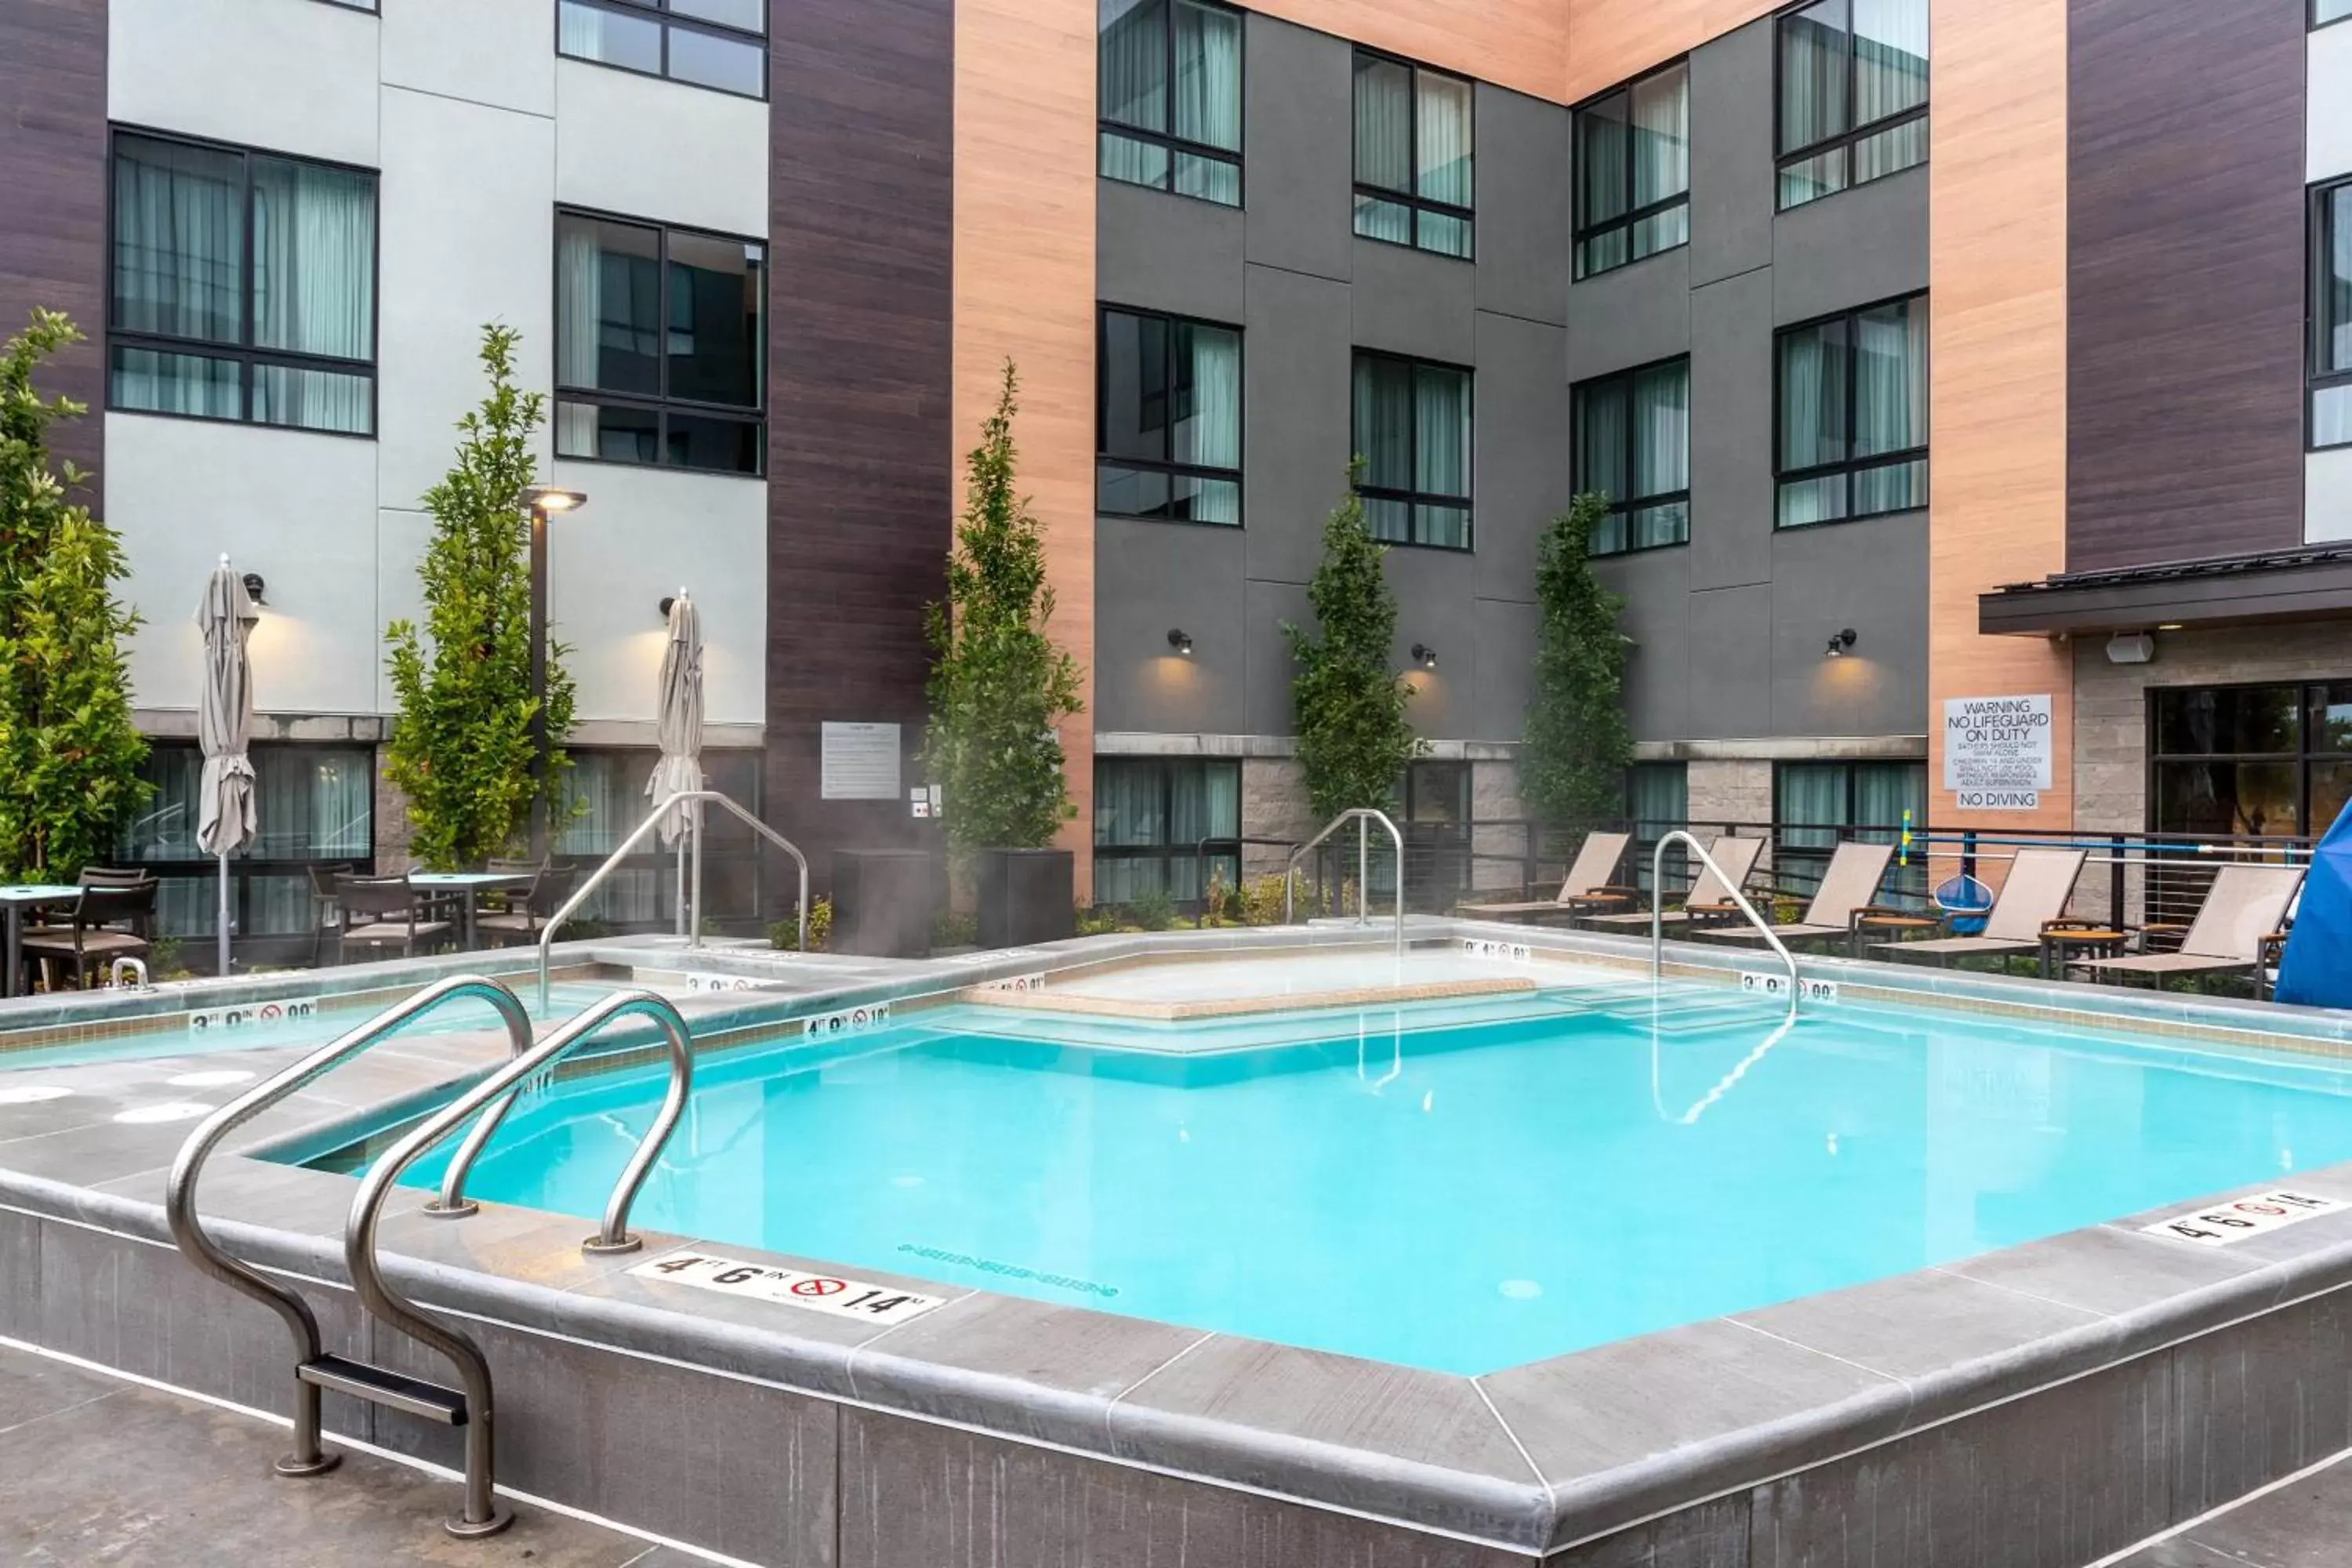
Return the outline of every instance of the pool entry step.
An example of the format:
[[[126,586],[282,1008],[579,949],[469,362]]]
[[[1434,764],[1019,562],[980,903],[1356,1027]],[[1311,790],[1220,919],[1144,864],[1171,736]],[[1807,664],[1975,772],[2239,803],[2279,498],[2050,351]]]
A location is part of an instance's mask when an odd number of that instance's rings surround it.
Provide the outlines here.
[[[613,1187],[601,1230],[583,1243],[584,1251],[622,1253],[641,1245],[625,1228],[635,1194],[684,1111],[691,1084],[691,1037],[674,1004],[649,990],[620,990],[537,1037],[520,1001],[499,982],[482,976],[456,976],[427,987],[304,1057],[206,1118],[182,1146],[171,1172],[164,1206],[178,1249],[201,1271],[270,1308],[285,1322],[295,1342],[294,1451],[276,1466],[279,1475],[300,1478],[327,1475],[340,1460],[321,1445],[321,1394],[328,1390],[464,1433],[464,1497],[461,1510],[445,1524],[450,1534],[468,1538],[496,1534],[513,1519],[496,1497],[494,1405],[490,1368],[478,1345],[463,1331],[422,1312],[387,1282],[376,1254],[383,1208],[399,1177],[419,1158],[471,1122],[426,1213],[458,1222],[477,1208],[463,1194],[468,1171],[496,1133],[513,1100],[567,1053],[619,1018],[649,1018],[667,1040],[671,1070],[665,1105]],[[345,1261],[352,1290],[369,1317],[436,1352],[456,1366],[459,1386],[453,1387],[326,1351],[312,1307],[290,1286],[227,1254],[203,1227],[196,1207],[199,1177],[210,1154],[242,1124],[416,1019],[459,997],[488,1002],[504,1023],[511,1046],[508,1061],[404,1131],[363,1173],[345,1229]]]

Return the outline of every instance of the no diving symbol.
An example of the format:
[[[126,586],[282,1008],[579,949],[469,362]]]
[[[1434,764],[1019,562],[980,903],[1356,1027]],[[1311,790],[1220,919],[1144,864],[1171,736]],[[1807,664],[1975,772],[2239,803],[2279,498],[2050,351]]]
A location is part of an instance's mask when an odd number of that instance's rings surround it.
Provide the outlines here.
[[[812,1278],[796,1282],[789,1288],[795,1296],[813,1298],[823,1298],[840,1294],[847,1289],[846,1282],[838,1279],[821,1278]]]

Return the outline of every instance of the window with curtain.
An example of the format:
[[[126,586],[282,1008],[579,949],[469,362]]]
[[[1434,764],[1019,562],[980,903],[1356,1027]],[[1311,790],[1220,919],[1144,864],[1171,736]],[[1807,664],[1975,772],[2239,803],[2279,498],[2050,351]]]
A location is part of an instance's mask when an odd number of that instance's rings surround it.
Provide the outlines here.
[[[1238,886],[1240,859],[1235,846],[1210,847],[1203,857],[1202,839],[1240,834],[1240,764],[1237,761],[1193,758],[1097,757],[1095,767],[1094,810],[1095,899],[1098,904],[1118,905],[1163,894],[1174,902],[1194,902],[1203,898],[1209,877],[1221,875],[1227,889]]]
[[[1589,540],[1590,554],[1612,554],[1687,542],[1689,535],[1689,359],[1684,357],[1580,384],[1574,389],[1573,486],[1578,492],[1598,492],[1609,498],[1610,509]]]
[[[373,173],[145,133],[116,132],[111,156],[111,288],[108,337],[110,407],[121,411],[235,420],[356,436],[374,434],[377,178]]]
[[[1777,527],[1790,528],[1917,509],[1927,505],[1928,305],[1925,294],[1866,308],[1783,331],[1777,339]]]
[[[1102,176],[1233,206],[1242,204],[1242,94],[1243,17],[1238,12],[1198,0],[1098,0],[1098,172]]]
[[[2309,443],[2314,448],[2352,444],[2352,180],[2316,189],[2312,197],[2312,268],[2310,308],[2313,333],[2309,403]]]
[[[1576,222],[1573,276],[1580,279],[1688,243],[1689,103],[1687,62],[1679,61],[1584,105],[1575,115]]]
[[[567,747],[571,765],[561,779],[561,800],[551,852],[554,861],[581,879],[593,873],[644,820],[652,808],[646,790],[659,755],[651,748],[606,749]],[[739,931],[757,930],[761,905],[762,844],[749,827],[722,809],[710,808],[704,817],[704,906],[706,917]],[[677,891],[677,854],[655,837],[632,853],[581,909],[581,918],[622,929],[668,931],[675,928]],[[759,812],[761,756],[757,751],[710,748],[700,754],[709,786]],[[796,895],[788,860],[782,896],[787,906]]]
[[[1928,154],[1929,0],[1818,0],[1780,16],[1778,34],[1778,207],[1787,209],[1924,163]]]
[[[1657,844],[1667,832],[1689,828],[1686,763],[1636,763],[1627,770],[1627,819],[1633,840],[1632,850],[1633,885],[1649,890]],[[1670,888],[1688,886],[1687,856],[1679,846],[1667,852],[1666,882]]]
[[[1394,542],[1464,550],[1472,549],[1472,373],[1465,369],[1359,350],[1353,363],[1352,449],[1365,463],[1360,489],[1368,522],[1375,538]]]
[[[561,457],[758,475],[764,463],[765,245],[756,241],[635,223],[586,214],[560,211],[556,223],[556,450]]]
[[[1849,840],[1874,843],[1898,843],[1907,818],[1915,832],[1924,832],[1927,820],[1927,770],[1925,762],[1811,762],[1775,763],[1774,866],[1776,888],[1785,895],[1803,899],[1811,897],[1838,844]],[[1927,892],[1926,866],[1916,859],[1910,867],[1891,868],[1880,900],[1897,904],[1924,898]]]
[[[767,94],[767,0],[558,0],[558,50],[562,56],[756,99]]]
[[[1169,316],[1105,307],[1099,316],[1097,510],[1105,514],[1234,525],[1241,523],[1241,333],[1237,329]]]
[[[2313,0],[2311,26],[2315,28],[2336,22],[2352,18],[2352,0]]]
[[[1473,256],[1474,83],[1360,49],[1354,56],[1355,234],[1465,259]]]

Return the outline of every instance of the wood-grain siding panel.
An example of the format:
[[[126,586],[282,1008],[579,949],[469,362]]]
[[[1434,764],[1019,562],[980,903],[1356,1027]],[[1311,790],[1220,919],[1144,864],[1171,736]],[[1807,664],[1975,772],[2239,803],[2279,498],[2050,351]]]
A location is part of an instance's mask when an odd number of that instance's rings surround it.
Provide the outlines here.
[[[102,461],[104,387],[102,346],[106,283],[106,0],[6,0],[0,4],[0,340],[20,331],[36,306],[63,310],[90,340],[59,356],[38,383],[45,395],[63,394],[89,405],[88,417],[56,428],[52,451],[94,474]],[[99,501],[94,480],[88,500]]]
[[[942,595],[951,505],[950,398],[952,334],[954,0],[772,0],[768,608],[765,803],[768,818],[814,853],[821,886],[832,848],[908,843],[918,830],[903,802],[821,802],[819,727],[824,720],[900,723],[910,784],[926,710],[923,607]]]
[[[2071,0],[2068,568],[2116,567],[2298,544],[2303,541],[2305,0]]]
[[[1045,527],[1047,579],[1056,599],[1048,634],[1081,662],[1087,712],[1066,721],[1061,732],[1076,813],[1060,841],[1077,852],[1080,898],[1090,887],[1095,615],[1094,384],[1096,268],[1096,8],[1093,0],[960,0],[956,32],[954,450],[960,455],[977,442],[980,426],[995,401],[1003,363],[1013,359],[1019,371],[1018,485]]]
[[[1569,0],[1255,0],[1250,8],[1278,18],[1553,101],[1561,101],[1567,75]]]
[[[1776,0],[1566,0],[1568,70],[1559,97],[1574,103],[1765,16],[1776,8]]]
[[[1930,163],[1930,820],[1936,827],[2064,827],[2072,825],[2071,670],[2063,652],[2042,638],[1979,636],[1976,596],[1994,585],[2059,571],[2065,564],[2067,289],[2066,0],[1939,0],[1935,8]],[[1947,698],[2042,694],[2053,698],[2053,784],[2034,812],[1960,813],[1941,785],[1943,700]]]

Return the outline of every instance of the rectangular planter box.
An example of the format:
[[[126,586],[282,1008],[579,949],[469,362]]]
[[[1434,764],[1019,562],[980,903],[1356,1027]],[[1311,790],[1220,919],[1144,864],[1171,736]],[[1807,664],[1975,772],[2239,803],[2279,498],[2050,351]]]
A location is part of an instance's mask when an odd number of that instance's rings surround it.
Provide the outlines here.
[[[1073,851],[1041,847],[1037,849],[982,849],[976,854],[978,943],[983,948],[1005,948],[1068,939],[1075,931],[1075,864]]]

